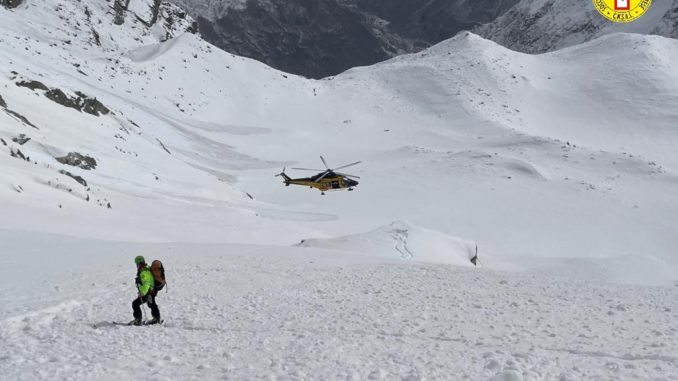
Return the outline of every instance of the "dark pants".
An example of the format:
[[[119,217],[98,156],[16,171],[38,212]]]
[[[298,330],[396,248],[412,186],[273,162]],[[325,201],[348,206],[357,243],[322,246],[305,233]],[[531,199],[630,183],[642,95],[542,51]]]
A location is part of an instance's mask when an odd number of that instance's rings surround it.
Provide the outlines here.
[[[133,311],[133,315],[135,319],[141,319],[142,315],[141,308],[140,309],[141,304],[146,303],[150,307],[151,313],[153,318],[160,320],[160,312],[155,300],[155,296],[149,294],[143,297],[135,299],[132,304]]]

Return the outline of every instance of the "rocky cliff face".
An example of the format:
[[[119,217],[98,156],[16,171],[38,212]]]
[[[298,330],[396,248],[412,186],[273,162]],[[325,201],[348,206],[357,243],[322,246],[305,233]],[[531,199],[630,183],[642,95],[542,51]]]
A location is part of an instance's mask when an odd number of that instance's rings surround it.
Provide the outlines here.
[[[657,34],[666,36],[674,38],[678,38],[678,0],[674,0],[672,6],[664,15],[662,19],[660,24],[653,30],[653,34]]]
[[[579,44],[610,33],[621,32],[648,34],[657,34],[674,38],[678,37],[678,0],[655,1],[645,15],[636,21],[627,24],[613,23],[600,16],[589,1],[584,4],[578,0],[521,0],[518,4],[499,17],[493,22],[476,28],[474,32],[513,50],[530,53],[541,53]]]
[[[202,17],[208,20],[213,21],[225,15],[230,9],[241,9],[245,7],[247,0],[172,0],[172,2],[196,17]]]
[[[433,0],[429,1],[413,0],[398,0],[394,1],[372,0],[342,0],[346,3],[354,5],[358,10],[375,15],[389,22],[389,29],[405,37],[418,39],[431,43],[436,43],[451,37],[460,31],[470,29],[480,24],[491,22],[516,4],[520,0]]]
[[[204,38],[219,47],[233,53],[253,58],[285,71],[316,78],[333,75],[352,67],[372,64],[403,53],[414,52],[451,37],[459,31],[492,20],[519,0],[435,0],[427,2],[416,0],[289,0],[284,2],[268,0],[175,0],[177,4],[185,7],[194,17],[198,17],[200,28]]]
[[[284,71],[317,78],[337,73],[354,66],[366,65],[387,59],[407,45],[389,42],[399,39],[381,37],[370,26],[369,22],[350,10],[337,4],[335,0],[288,0],[283,2],[260,0],[249,0],[243,9],[233,9],[213,22],[205,18],[199,18],[200,29],[204,38],[227,51],[259,60]]]
[[[166,40],[185,32],[194,33],[198,33],[198,27],[197,22],[190,17],[184,10],[167,1],[157,0],[115,0],[113,4],[114,22],[117,25],[122,25],[129,22],[130,24],[138,22],[142,24],[145,28],[153,28],[157,25],[161,26],[160,30],[164,35],[161,39]]]

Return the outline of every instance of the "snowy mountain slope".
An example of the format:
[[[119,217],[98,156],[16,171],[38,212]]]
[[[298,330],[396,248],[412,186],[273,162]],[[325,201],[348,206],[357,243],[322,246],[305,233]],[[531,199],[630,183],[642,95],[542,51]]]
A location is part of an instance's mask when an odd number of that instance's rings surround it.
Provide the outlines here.
[[[474,32],[513,50],[530,53],[542,53],[576,45],[613,33],[628,33],[655,34],[678,39],[678,0],[654,0],[650,8],[642,18],[630,23],[613,23],[600,16],[591,3],[572,0],[523,0],[492,22],[475,28]]]
[[[673,153],[676,86],[671,64],[676,41],[655,37],[617,35],[576,48],[542,56],[530,56],[512,52],[471,34],[463,34],[420,54],[405,56],[374,67],[356,69],[334,79],[311,81],[281,73],[255,62],[220,52],[191,34],[160,43],[164,37],[140,25],[106,26],[101,48],[94,47],[87,32],[68,44],[49,45],[70,35],[69,27],[45,16],[54,8],[32,4],[4,14],[8,27],[29,35],[47,19],[53,36],[22,40],[20,32],[12,32],[2,53],[7,75],[0,94],[8,105],[41,129],[36,131],[5,112],[2,135],[8,145],[2,158],[17,176],[5,178],[2,192],[10,215],[47,216],[4,220],[2,226],[109,239],[249,242],[264,236],[271,243],[297,243],[299,239],[354,234],[400,219],[453,236],[478,242],[481,252],[495,256],[604,257],[656,255],[657,260],[675,264],[676,159]],[[312,167],[321,153],[335,165],[362,158],[366,164],[355,173],[364,177],[358,191],[321,198],[305,188],[282,188],[271,175],[297,162]],[[97,97],[113,114],[96,117],[63,107],[46,98],[45,91],[15,86],[18,81],[39,80],[47,86]],[[54,158],[74,151],[97,158],[98,169],[88,171],[57,163]],[[610,68],[607,75],[591,74],[590,67],[602,62]],[[8,155],[18,149],[39,165],[31,165]],[[88,4],[94,18],[106,19],[106,8]],[[83,177],[89,185],[83,188],[57,170]],[[22,133],[33,139],[23,146],[10,140]],[[33,23],[20,23],[10,16],[22,11]],[[71,3],[70,13],[85,12],[82,3]],[[26,61],[26,49],[40,59]],[[126,224],[130,217],[144,223]],[[654,68],[635,73],[634,67]],[[633,84],[622,79],[635,75]],[[627,106],[637,103],[639,113]]]
[[[462,34],[427,51],[321,81],[308,80],[220,51],[189,32],[190,18],[172,30],[164,20],[150,27],[128,14],[121,26],[114,26],[108,1],[30,1],[11,11],[0,8],[0,212],[0,375],[9,379],[131,379],[143,374],[155,379],[467,379],[478,380],[545,379],[671,379],[676,373],[676,313],[678,181],[673,142],[677,86],[672,68],[677,42],[661,37],[614,35],[578,47],[540,56],[517,54],[476,36]],[[130,302],[135,296],[133,258],[139,254],[165,261],[170,291],[158,297],[166,325],[132,330],[110,324],[131,319]],[[333,167],[363,159],[351,172],[362,177],[356,191],[320,194],[315,190],[285,186],[272,176],[286,166],[317,166],[322,153]],[[463,255],[477,242],[483,268],[470,268]],[[449,249],[457,266],[440,264]],[[591,67],[605,66],[610,72],[591,72]],[[150,352],[139,360],[141,342]],[[309,247],[291,247],[303,238]],[[410,224],[386,225],[403,219]]]
[[[675,140],[675,122],[678,118],[674,105],[678,102],[676,90],[678,75],[672,64],[678,53],[675,40],[626,34],[614,35],[574,48],[540,56],[526,55],[510,51],[472,34],[463,34],[419,54],[400,57],[386,63],[362,69],[352,70],[332,81],[338,90],[347,93],[361,87],[381,91],[370,106],[390,107],[382,100],[387,99],[398,105],[389,110],[405,115],[414,110],[424,116],[461,122],[471,113],[471,120],[481,120],[536,136],[550,137],[612,152],[628,151],[673,167],[677,164],[672,145]],[[365,97],[360,94],[352,97],[365,101]]]
[[[13,200],[7,204],[7,215],[16,216],[47,213],[45,218],[15,218],[5,221],[6,227],[55,231],[71,234],[116,239],[167,240],[178,231],[191,231],[223,238],[223,227],[243,219],[258,219],[250,210],[240,210],[234,200],[248,200],[246,194],[221,180],[229,181],[228,168],[260,168],[272,165],[234,152],[224,141],[228,134],[262,133],[263,129],[249,129],[241,126],[220,128],[216,134],[209,118],[194,119],[199,128],[187,128],[184,114],[201,112],[221,120],[223,113],[233,113],[233,109],[252,112],[259,108],[247,99],[258,96],[258,88],[239,84],[233,97],[239,100],[231,109],[206,101],[226,96],[221,88],[200,89],[194,86],[196,79],[206,83],[222,83],[221,74],[234,78],[233,85],[245,80],[252,69],[267,74],[267,78],[283,78],[280,73],[218,51],[189,34],[160,45],[168,32],[158,25],[148,28],[130,16],[123,27],[112,26],[105,2],[51,4],[30,2],[12,12],[2,11],[8,32],[3,39],[2,57],[5,69],[1,93],[9,111],[21,116],[38,128],[31,127],[9,112],[2,112],[3,167],[14,168],[16,176],[5,177],[1,193]],[[96,117],[58,104],[47,97],[48,91],[60,89],[72,98],[77,90],[100,100],[113,112]],[[75,152],[95,158],[99,167],[90,171],[58,163],[55,158]],[[201,216],[215,206],[223,207],[226,212],[217,217],[222,222],[210,227],[203,225]],[[125,221],[144,214],[154,222],[131,227]],[[48,90],[30,89],[16,84],[39,80]],[[233,68],[209,75],[210,66],[219,67],[231,59]],[[33,160],[33,165],[8,155],[18,150]],[[83,186],[57,171],[66,171],[85,180],[88,185]],[[32,139],[22,146],[11,140],[22,133]],[[91,39],[95,24],[101,47]],[[168,66],[157,65],[153,58],[170,60]],[[63,218],[71,222],[57,227],[52,221]],[[121,228],[101,230],[97,225],[110,224]],[[86,13],[90,14],[91,25],[81,25]],[[176,225],[176,214],[182,215],[182,225]],[[138,202],[150,198],[160,203]],[[168,208],[164,203],[174,204],[178,209]],[[220,137],[211,140],[210,133]],[[266,79],[259,88],[267,87]],[[239,233],[234,239],[245,238]]]
[[[25,261],[2,257],[0,292],[3,313],[0,319],[0,371],[7,379],[130,379],[142,374],[155,379],[363,379],[577,380],[586,379],[619,380],[670,379],[677,370],[675,321],[678,309],[675,287],[620,286],[590,278],[585,280],[552,273],[514,274],[441,265],[403,263],[327,250],[249,245],[125,244],[40,235],[0,232],[0,240]],[[136,253],[163,258],[167,271],[169,292],[158,295],[160,309],[167,321],[164,327],[113,327],[109,321],[130,319],[130,302],[134,296],[132,259]],[[13,282],[29,262],[37,278],[32,283]],[[141,342],[148,353],[138,359]]]
[[[268,179],[243,178],[247,188],[258,188],[258,198],[322,209],[358,222],[348,229],[341,219],[326,223],[338,234],[349,234],[383,225],[384,219],[407,218],[412,223],[478,242],[481,250],[495,255],[576,256],[608,256],[657,254],[661,260],[676,264],[674,255],[676,160],[672,147],[676,141],[675,128],[675,80],[666,55],[675,51],[675,41],[654,37],[620,35],[610,36],[608,56],[621,55],[629,67],[655,67],[657,71],[641,71],[632,90],[627,83],[589,74],[590,61],[605,59],[606,55],[595,42],[579,49],[542,56],[529,56],[509,51],[472,35],[462,35],[418,55],[406,56],[376,66],[352,70],[328,82],[311,107],[331,111],[335,123],[326,125],[319,136],[316,131],[294,132],[316,151],[299,156],[298,161],[311,165],[317,160],[312,153],[333,152],[343,137],[349,142],[341,149],[347,160],[329,159],[338,164],[356,157],[366,160],[366,168],[357,167],[356,174],[365,177],[355,195],[333,197],[330,202],[310,200],[306,189],[267,189]],[[276,132],[257,141],[266,141],[271,157],[287,154],[287,145],[276,146]],[[638,98],[640,113],[632,113],[627,106],[632,93],[653,94],[650,98]],[[637,43],[636,49],[616,49],[628,42]],[[605,109],[615,110],[618,116],[597,113]],[[350,105],[350,110],[342,110],[337,98]],[[628,69],[621,66],[611,68],[624,74]],[[318,105],[333,104],[329,109]]]

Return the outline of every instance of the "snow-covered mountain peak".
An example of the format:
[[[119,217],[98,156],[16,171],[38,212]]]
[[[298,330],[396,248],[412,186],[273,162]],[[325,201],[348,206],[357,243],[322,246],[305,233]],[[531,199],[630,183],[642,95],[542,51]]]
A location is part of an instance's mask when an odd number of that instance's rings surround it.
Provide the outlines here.
[[[401,98],[414,88],[428,96],[408,99],[427,111],[450,118],[459,116],[459,107],[506,126],[531,134],[554,137],[582,145],[620,152],[630,150],[678,169],[670,138],[656,142],[632,138],[648,128],[671,137],[676,115],[678,73],[673,65],[678,56],[678,40],[655,36],[621,33],[613,34],[573,47],[541,55],[534,55],[512,51],[496,43],[468,32],[463,32],[452,38],[419,53],[401,56],[374,66],[353,69],[336,78],[354,80],[368,87],[388,88]],[[644,124],[645,112],[651,112],[657,119],[650,125]],[[632,108],[617,106],[630,101],[627,94],[635,94]],[[433,93],[454,101],[435,103]],[[562,108],[563,93],[568,91],[568,107]],[[605,110],[616,110],[602,118],[601,107]],[[572,115],[571,108],[578,109],[577,115]]]

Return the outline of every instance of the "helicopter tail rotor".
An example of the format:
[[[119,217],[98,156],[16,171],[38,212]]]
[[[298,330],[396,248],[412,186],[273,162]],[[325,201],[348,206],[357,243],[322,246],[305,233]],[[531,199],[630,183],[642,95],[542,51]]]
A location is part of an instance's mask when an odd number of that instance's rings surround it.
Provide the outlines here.
[[[287,167],[283,168],[282,172],[274,176],[277,177],[283,177],[283,178],[285,181],[286,182],[290,181],[292,179],[288,176],[287,176],[285,172],[286,168]]]

